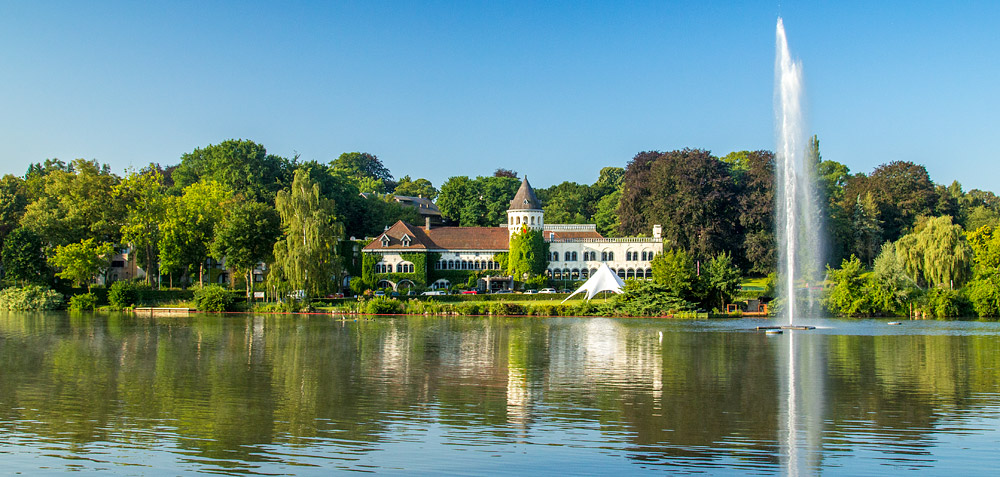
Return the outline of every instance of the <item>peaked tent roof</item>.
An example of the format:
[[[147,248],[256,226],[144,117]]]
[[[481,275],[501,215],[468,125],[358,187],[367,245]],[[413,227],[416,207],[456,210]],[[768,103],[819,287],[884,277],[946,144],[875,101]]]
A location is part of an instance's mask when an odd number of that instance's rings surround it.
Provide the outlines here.
[[[542,210],[542,206],[533,189],[528,182],[526,175],[510,204],[508,210]]]
[[[614,272],[610,268],[606,263],[602,263],[598,269],[582,286],[562,301],[564,302],[576,294],[586,291],[586,300],[590,300],[594,296],[602,291],[609,291],[620,294],[625,284],[623,280]]]

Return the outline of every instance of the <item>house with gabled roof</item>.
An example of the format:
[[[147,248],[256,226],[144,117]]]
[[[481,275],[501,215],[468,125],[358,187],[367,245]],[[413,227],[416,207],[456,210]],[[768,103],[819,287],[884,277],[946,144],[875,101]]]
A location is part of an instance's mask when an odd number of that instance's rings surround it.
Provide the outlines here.
[[[587,279],[604,262],[622,278],[652,278],[651,263],[654,256],[662,252],[663,244],[660,225],[653,226],[652,237],[607,238],[598,233],[594,224],[545,224],[542,204],[525,176],[507,211],[507,223],[496,227],[435,227],[429,219],[420,227],[401,221],[396,222],[362,249],[364,259],[372,269],[378,287],[398,289],[410,287],[440,289],[467,282],[470,276],[478,277],[481,288],[492,290],[512,287],[513,281],[500,266],[498,255],[509,251],[510,236],[525,227],[542,232],[543,238],[549,245],[547,274],[552,280],[568,282]]]

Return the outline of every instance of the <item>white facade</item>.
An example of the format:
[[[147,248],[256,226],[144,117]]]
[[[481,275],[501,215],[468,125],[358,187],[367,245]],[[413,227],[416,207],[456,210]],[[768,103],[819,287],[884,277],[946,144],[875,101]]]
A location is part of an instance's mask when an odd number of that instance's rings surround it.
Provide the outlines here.
[[[595,225],[573,225],[551,224],[546,227],[548,235],[544,240],[549,243],[550,251],[549,263],[547,274],[554,279],[569,280],[585,279],[595,272],[601,263],[606,263],[620,278],[652,278],[651,260],[663,251],[662,238],[657,236],[650,238],[639,237],[619,238],[557,238],[557,231],[574,231],[583,227],[595,228]]]

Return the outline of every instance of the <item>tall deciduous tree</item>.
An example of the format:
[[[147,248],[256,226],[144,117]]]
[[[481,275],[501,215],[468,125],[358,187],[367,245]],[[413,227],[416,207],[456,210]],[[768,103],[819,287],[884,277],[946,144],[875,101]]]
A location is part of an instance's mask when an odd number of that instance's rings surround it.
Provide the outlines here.
[[[331,289],[331,285],[338,283],[342,263],[336,252],[336,245],[343,237],[343,227],[336,219],[334,201],[321,197],[319,186],[312,181],[307,171],[298,170],[290,191],[279,191],[276,200],[276,208],[281,219],[281,226],[284,236],[274,244],[274,262],[270,277],[285,279],[293,290],[304,290],[311,296],[318,296]]]
[[[375,155],[365,152],[351,152],[342,154],[336,159],[329,164],[336,170],[342,171],[350,177],[358,179],[360,184],[365,184],[364,179],[371,181],[376,181],[382,184],[381,190],[365,190],[372,186],[362,188],[362,192],[384,192],[391,189],[392,181],[393,177],[391,173]]]
[[[919,229],[900,238],[895,245],[897,253],[905,265],[908,273],[916,282],[936,287],[953,288],[961,286],[969,277],[973,254],[960,225],[952,224],[952,218],[948,216],[931,218]]]
[[[7,236],[2,248],[2,258],[4,275],[6,279],[14,281],[15,285],[19,283],[37,283],[44,282],[49,273],[46,265],[46,261],[43,249],[44,244],[41,238],[30,230],[22,227],[16,229]]]
[[[182,197],[167,197],[164,218],[160,228],[160,237],[159,246],[161,267],[169,274],[198,268],[199,285],[203,284],[204,264],[208,257],[216,226],[221,223],[231,203],[232,195],[230,191],[218,182],[208,180],[195,183],[184,189]]]
[[[162,182],[162,176],[157,168],[150,166],[141,171],[128,174],[114,189],[114,197],[125,205],[127,213],[124,223],[121,227],[122,243],[129,244],[136,251],[139,264],[146,272],[146,281],[151,284],[159,274],[159,254],[160,226],[165,217],[165,189]]]
[[[79,286],[86,285],[89,291],[93,280],[108,267],[114,248],[110,243],[98,243],[91,239],[87,239],[77,243],[57,247],[54,255],[49,262],[60,270],[56,273],[59,277],[71,280]]]
[[[462,226],[474,226],[495,227],[506,222],[506,212],[520,184],[517,179],[508,177],[478,177],[472,180],[465,176],[450,177],[442,186],[436,203],[444,216]]]
[[[63,167],[48,163],[45,167],[40,166],[30,172],[25,184],[34,200],[27,206],[20,224],[29,228],[53,246],[75,243],[88,237],[104,242],[120,242],[124,208],[113,198],[112,190],[120,179],[110,172],[110,168],[95,161],[77,159]]]
[[[22,189],[24,183],[23,179],[7,174],[0,181],[0,246],[2,246],[6,237],[15,229],[17,228],[28,201]]]
[[[725,305],[733,300],[739,291],[742,275],[738,267],[734,264],[730,254],[723,252],[713,257],[706,265],[705,272],[701,278],[704,299],[703,303],[709,306],[717,306],[719,310],[725,311]]]
[[[421,197],[433,200],[437,197],[438,191],[428,179],[420,178],[414,180],[408,175],[407,175],[398,180],[394,194],[396,195],[416,197]]]
[[[733,249],[737,242],[735,185],[729,173],[727,165],[703,150],[685,149],[662,154],[642,153],[633,160],[626,171],[625,186],[619,212],[623,234],[648,234],[654,224],[663,225],[663,239],[698,256],[708,258],[721,251]]]
[[[225,260],[226,266],[234,272],[246,273],[248,297],[252,286],[252,272],[258,263],[270,261],[275,243],[281,232],[279,218],[274,208],[266,204],[255,202],[239,202],[216,228],[214,237],[210,247],[213,258],[220,261]]]
[[[213,180],[225,186],[236,194],[242,195],[245,199],[269,203],[273,203],[275,193],[289,184],[293,168],[292,161],[276,155],[268,154],[265,147],[250,140],[232,139],[197,149],[182,156],[181,162],[172,172],[171,176],[174,182],[174,190],[179,191],[201,180]]]

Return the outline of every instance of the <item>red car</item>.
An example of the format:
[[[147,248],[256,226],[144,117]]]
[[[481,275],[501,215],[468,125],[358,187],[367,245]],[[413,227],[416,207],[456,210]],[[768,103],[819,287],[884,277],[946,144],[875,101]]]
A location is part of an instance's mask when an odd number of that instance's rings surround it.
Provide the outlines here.
[[[467,294],[474,295],[478,294],[477,290],[465,290],[460,293],[462,294]]]

